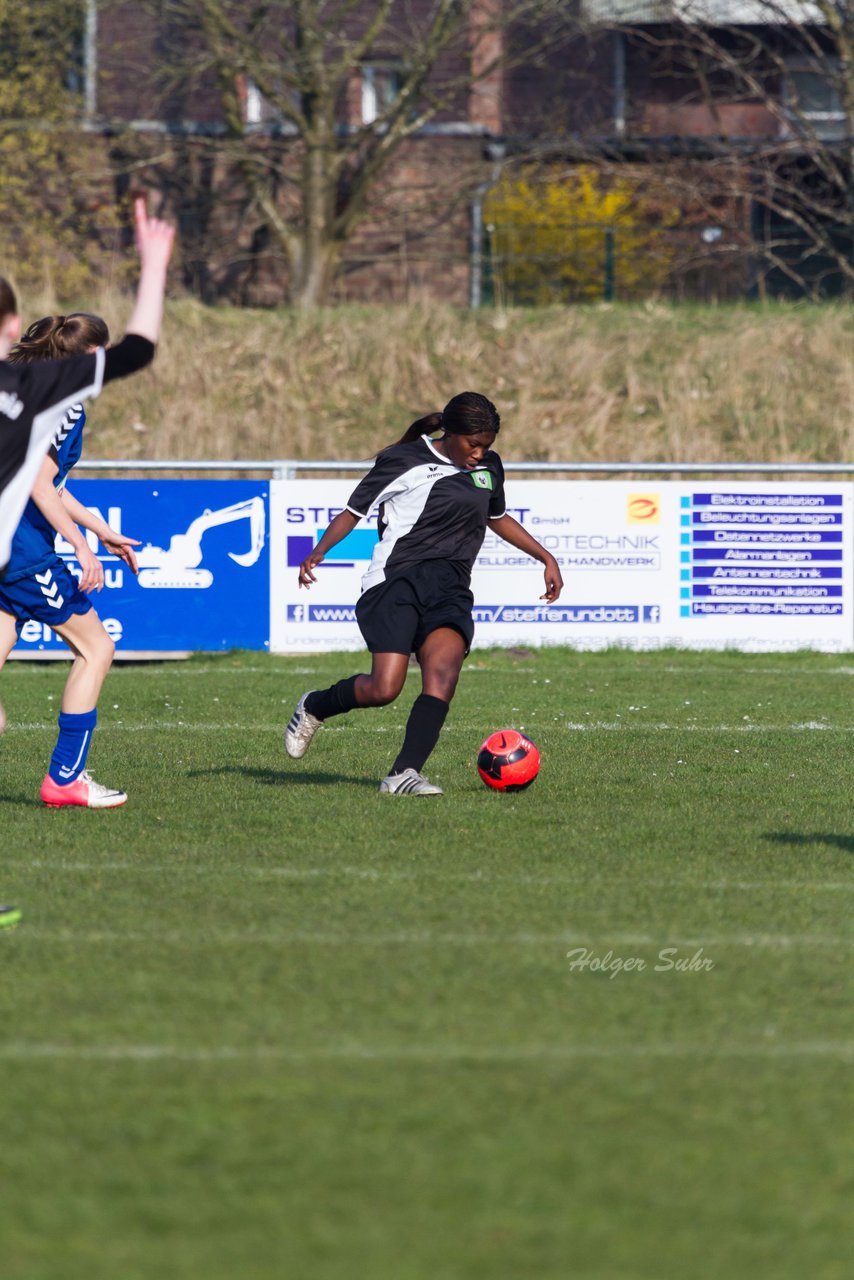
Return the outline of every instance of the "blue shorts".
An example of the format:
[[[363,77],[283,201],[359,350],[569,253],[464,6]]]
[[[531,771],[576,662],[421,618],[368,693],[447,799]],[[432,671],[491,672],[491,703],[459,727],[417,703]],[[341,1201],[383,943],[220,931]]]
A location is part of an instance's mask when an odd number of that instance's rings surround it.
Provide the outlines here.
[[[80,590],[78,583],[63,561],[57,557],[54,563],[39,571],[33,572],[12,582],[0,581],[0,610],[11,614],[16,618],[18,635],[26,621],[33,620],[55,627],[64,624],[73,614],[86,614],[93,606],[87,595]]]

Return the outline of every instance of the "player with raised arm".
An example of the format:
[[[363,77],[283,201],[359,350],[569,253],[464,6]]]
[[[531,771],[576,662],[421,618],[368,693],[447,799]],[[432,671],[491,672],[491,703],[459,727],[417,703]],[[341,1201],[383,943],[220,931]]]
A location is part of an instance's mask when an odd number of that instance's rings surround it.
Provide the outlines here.
[[[555,558],[505,511],[503,465],[493,446],[501,424],[494,404],[478,392],[465,392],[452,398],[443,411],[415,421],[398,442],[384,450],[299,569],[299,586],[310,587],[324,556],[379,504],[379,537],[356,609],[357,621],[372,657],[371,673],[351,676],[324,690],[303,694],[285,731],[285,749],[293,759],[304,755],[318,729],[333,716],[361,708],[385,705],[395,700],[403,688],[410,654],[414,652],[422,671],[422,691],[411,708],[401,750],[379,788],[381,795],[435,795],[443,793],[420,772],[440,735],[473,634],[471,572],[487,528],[544,565],[545,601],[556,602],[564,584]],[[441,428],[441,437],[430,439]]]
[[[132,542],[93,517],[79,502],[59,492],[65,477],[79,456],[82,410],[78,402],[98,394],[105,382],[131,374],[151,362],[160,330],[166,274],[175,232],[170,224],[147,216],[144,200],[137,200],[134,209],[136,239],[141,265],[136,301],[124,339],[113,348],[104,350],[105,333],[95,316],[49,318],[30,329],[15,358],[13,328],[0,337],[0,468],[5,458],[4,441],[15,447],[6,487],[0,492],[0,565],[9,567],[0,584],[0,666],[11,650],[23,621],[30,617],[50,624],[69,646],[75,657],[62,700],[57,743],[40,793],[49,806],[117,807],[126,801],[125,793],[96,784],[85,768],[96,717],[97,698],[112,658],[113,646],[84,592],[103,586],[103,570],[76,525],[92,528],[107,548],[135,569]],[[81,564],[82,575],[79,587],[53,549],[54,529],[72,542]],[[4,410],[19,429],[4,437]],[[31,491],[34,497],[18,533],[15,529]],[[34,346],[40,355],[66,355],[61,359],[31,359]],[[89,354],[69,354],[81,348]]]

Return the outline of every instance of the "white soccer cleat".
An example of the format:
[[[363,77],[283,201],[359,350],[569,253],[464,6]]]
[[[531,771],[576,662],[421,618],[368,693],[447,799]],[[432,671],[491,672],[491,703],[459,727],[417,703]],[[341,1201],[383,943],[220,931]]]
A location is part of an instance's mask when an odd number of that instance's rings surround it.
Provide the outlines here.
[[[306,753],[317,730],[322,727],[323,722],[312,715],[306,710],[304,704],[310,693],[306,692],[300,699],[286,728],[284,738],[285,750],[290,757],[297,759],[302,757]]]
[[[423,775],[412,768],[408,768],[401,773],[390,775],[383,779],[379,786],[379,793],[391,795],[440,795],[444,794],[441,788],[432,783]]]
[[[48,807],[57,808],[69,806],[87,807],[93,809],[105,809],[119,807],[127,801],[127,795],[120,790],[109,788],[96,782],[86,770],[72,782],[66,785],[59,785],[47,774],[43,782],[40,793],[41,799]]]

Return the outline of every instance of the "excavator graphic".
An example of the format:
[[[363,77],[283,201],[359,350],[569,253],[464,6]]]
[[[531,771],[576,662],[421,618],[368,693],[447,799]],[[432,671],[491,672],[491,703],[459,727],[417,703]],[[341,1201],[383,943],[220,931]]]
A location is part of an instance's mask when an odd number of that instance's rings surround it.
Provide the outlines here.
[[[249,567],[257,561],[263,548],[265,532],[265,513],[263,500],[259,495],[216,511],[206,510],[192,522],[186,532],[172,535],[168,550],[149,544],[137,553],[139,567],[138,584],[144,588],[210,588],[214,575],[207,569],[199,568],[202,558],[201,540],[206,530],[247,518],[250,522],[251,549],[243,553],[228,553],[230,558],[242,567]]]

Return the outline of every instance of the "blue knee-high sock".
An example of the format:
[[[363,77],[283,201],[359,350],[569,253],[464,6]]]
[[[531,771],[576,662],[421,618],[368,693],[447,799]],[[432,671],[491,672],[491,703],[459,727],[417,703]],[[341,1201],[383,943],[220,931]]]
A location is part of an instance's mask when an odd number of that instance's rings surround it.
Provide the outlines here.
[[[74,781],[85,768],[92,736],[97,720],[97,709],[88,712],[77,714],[61,712],[58,718],[59,734],[49,767],[49,776],[60,785],[67,785]]]

